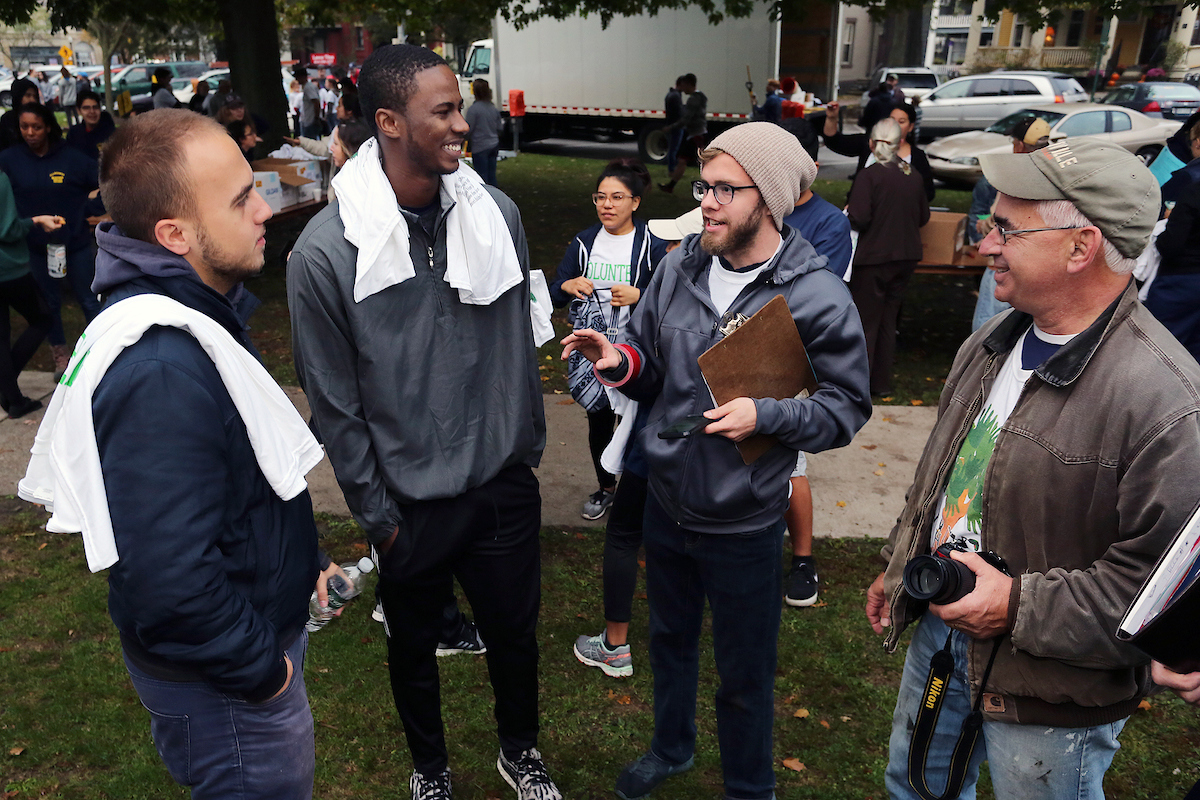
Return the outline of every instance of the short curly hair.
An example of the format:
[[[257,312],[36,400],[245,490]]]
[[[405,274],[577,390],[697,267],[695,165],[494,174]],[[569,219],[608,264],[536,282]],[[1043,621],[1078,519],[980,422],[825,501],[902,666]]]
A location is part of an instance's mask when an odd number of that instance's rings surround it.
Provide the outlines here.
[[[401,44],[385,46],[377,49],[364,61],[358,80],[358,91],[363,117],[374,133],[378,133],[375,120],[376,113],[381,107],[403,113],[414,90],[417,74],[425,70],[439,66],[447,66],[447,62],[440,56],[425,48],[413,45]]]

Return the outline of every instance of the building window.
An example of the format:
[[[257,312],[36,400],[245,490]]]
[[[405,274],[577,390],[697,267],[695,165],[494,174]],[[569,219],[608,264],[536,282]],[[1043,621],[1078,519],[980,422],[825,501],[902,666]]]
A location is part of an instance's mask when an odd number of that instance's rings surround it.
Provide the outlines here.
[[[364,48],[364,30],[362,26],[356,26],[355,30],[356,48],[360,49]]]
[[[1084,9],[1075,9],[1071,11],[1067,30],[1066,41],[1066,47],[1078,47],[1082,44],[1082,39],[1085,16],[1086,13]]]
[[[1024,21],[1014,17],[1010,46],[1019,48],[1024,46],[1025,25]]]
[[[991,47],[993,43],[994,31],[990,30],[982,31],[980,35],[979,47]]]
[[[1193,30],[1190,43],[1191,46],[1200,46],[1200,24],[1193,25]]]
[[[855,35],[856,33],[856,20],[846,20],[844,23],[842,43],[841,62],[842,66],[851,66],[852,64]]]

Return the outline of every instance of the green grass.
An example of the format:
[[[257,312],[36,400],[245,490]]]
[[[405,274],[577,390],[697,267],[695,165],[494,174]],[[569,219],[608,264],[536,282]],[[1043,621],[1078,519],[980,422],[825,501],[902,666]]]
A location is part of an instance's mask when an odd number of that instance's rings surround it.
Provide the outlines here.
[[[148,719],[127,679],[116,634],[106,613],[105,576],[88,574],[79,537],[46,534],[43,514],[11,498],[0,505],[0,661],[0,796],[7,798],[186,798],[159,762],[149,736]],[[784,609],[776,687],[775,755],[781,800],[881,798],[891,712],[903,654],[886,655],[861,616],[866,587],[875,572],[878,540],[818,540],[815,551],[822,566],[822,603],[810,609]],[[645,653],[647,611],[643,586],[637,589],[631,633],[636,673],[620,682],[578,664],[570,651],[575,635],[599,631],[602,533],[595,529],[543,530],[543,599],[539,637],[541,648],[541,748],[565,796],[578,800],[607,799],[621,766],[647,748],[652,726],[652,683]],[[313,636],[305,675],[316,724],[316,797],[331,800],[371,797],[404,797],[411,764],[391,704],[382,627],[370,619],[370,602],[352,602],[344,616]],[[1157,697],[1130,721],[1106,785],[1109,798],[1180,798],[1196,776],[1194,754],[1200,742],[1197,713],[1170,695]],[[496,745],[485,659],[458,655],[440,660],[444,713],[458,799],[483,800],[512,796],[494,769]],[[696,768],[666,783],[654,796],[666,800],[720,796],[721,784],[712,700],[716,682],[707,630],[702,645]],[[353,522],[323,517],[324,545],[341,562],[366,552]],[[781,765],[792,757],[806,767],[797,773]]]

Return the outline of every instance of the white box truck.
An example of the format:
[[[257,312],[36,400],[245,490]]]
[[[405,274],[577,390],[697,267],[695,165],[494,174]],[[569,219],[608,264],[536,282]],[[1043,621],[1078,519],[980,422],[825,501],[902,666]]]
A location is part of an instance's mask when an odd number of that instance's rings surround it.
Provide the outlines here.
[[[508,119],[509,90],[523,90],[526,111],[520,140],[531,141],[568,132],[590,132],[601,137],[631,130],[637,137],[642,160],[657,162],[665,159],[665,137],[653,133],[664,126],[664,98],[680,74],[695,73],[699,90],[707,96],[709,136],[750,118],[752,108],[747,89],[747,70],[761,104],[767,79],[780,76],[781,22],[770,20],[766,4],[760,4],[753,16],[741,19],[727,18],[712,26],[703,12],[695,9],[664,10],[653,16],[614,17],[604,30],[598,15],[538,20],[521,29],[497,15],[492,38],[473,42],[460,75],[460,86],[465,104],[472,102],[471,82],[479,77],[489,80],[497,106]]]

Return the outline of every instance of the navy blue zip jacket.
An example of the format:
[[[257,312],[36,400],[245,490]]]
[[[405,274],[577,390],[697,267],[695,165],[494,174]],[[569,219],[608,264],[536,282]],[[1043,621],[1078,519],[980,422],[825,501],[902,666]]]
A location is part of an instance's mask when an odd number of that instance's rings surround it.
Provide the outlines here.
[[[286,503],[275,494],[258,465],[245,426],[211,359],[192,336],[176,328],[154,327],[117,357],[96,389],[91,407],[119,558],[109,573],[109,609],[128,659],[151,676],[174,681],[203,681],[225,694],[255,702],[270,698],[286,681],[284,650],[301,634],[318,571],[317,534],[307,490]],[[106,308],[138,293],[163,294],[216,320],[257,357],[244,322],[259,302],[239,284],[228,297],[205,285],[185,260],[161,247],[124,236],[113,223],[103,223],[96,233],[99,247],[93,291],[106,296]]]
[[[59,142],[51,145],[46,155],[38,156],[23,143],[0,152],[0,169],[10,178],[16,199],[19,216],[25,218],[41,215],[59,215],[66,220],[64,241],[62,232],[54,233],[54,241],[65,243],[71,252],[90,246],[92,234],[86,219],[87,215],[104,213],[98,201],[89,201],[88,194],[98,187],[98,163],[75,148]],[[30,248],[45,248],[49,237],[39,226],[34,226],[27,237]]]
[[[570,244],[559,266],[554,281],[548,286],[552,301],[557,306],[567,305],[574,297],[561,289],[565,281],[581,276],[586,268],[589,254],[602,225],[598,223],[576,235]],[[632,285],[642,291],[648,286],[652,272],[667,252],[667,242],[650,233],[644,220],[633,218],[635,228],[632,249],[633,280]]]

